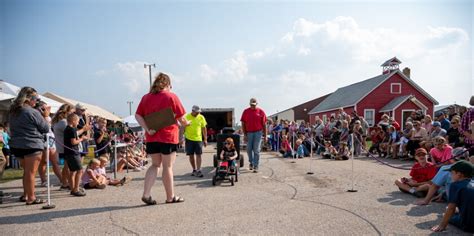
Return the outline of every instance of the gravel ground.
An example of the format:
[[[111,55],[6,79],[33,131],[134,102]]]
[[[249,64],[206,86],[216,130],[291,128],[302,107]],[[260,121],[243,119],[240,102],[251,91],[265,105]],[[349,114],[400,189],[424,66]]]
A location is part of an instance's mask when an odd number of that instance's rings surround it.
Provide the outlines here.
[[[122,187],[108,187],[103,190],[87,190],[87,197],[71,197],[67,191],[58,191],[58,186],[53,187],[52,202],[57,208],[50,210],[42,210],[40,206],[27,206],[16,201],[22,192],[21,180],[4,183],[0,188],[8,195],[0,206],[0,228],[3,235],[42,235],[46,234],[61,235],[67,234],[76,235],[106,234],[169,235],[197,234],[213,235],[234,234],[265,235],[424,235],[431,234],[430,228],[441,219],[445,204],[434,203],[427,206],[417,206],[413,204],[416,198],[399,192],[393,183],[396,178],[407,176],[409,171],[395,169],[381,164],[372,159],[363,157],[354,160],[354,173],[351,172],[352,161],[334,161],[317,158],[308,158],[296,160],[281,158],[270,152],[262,153],[259,173],[248,172],[248,162],[241,170],[239,181],[233,187],[227,182],[212,187],[211,179],[214,172],[212,165],[213,146],[208,146],[203,156],[203,167],[204,178],[190,177],[190,166],[187,158],[180,152],[175,165],[175,189],[177,194],[185,198],[185,202],[177,204],[164,204],[165,196],[160,176],[152,189],[152,195],[160,204],[153,206],[144,206],[140,199],[143,189],[143,179],[145,171],[139,172],[121,173],[118,177],[126,175],[133,177],[131,183]],[[412,163],[393,160],[388,161],[395,166],[410,167]],[[451,225],[445,233],[454,234],[462,234],[462,232]],[[37,188],[40,197],[46,197],[46,188]],[[308,175],[310,166],[315,175]],[[346,191],[353,188],[358,191],[354,193]],[[54,185],[56,177],[52,177]]]

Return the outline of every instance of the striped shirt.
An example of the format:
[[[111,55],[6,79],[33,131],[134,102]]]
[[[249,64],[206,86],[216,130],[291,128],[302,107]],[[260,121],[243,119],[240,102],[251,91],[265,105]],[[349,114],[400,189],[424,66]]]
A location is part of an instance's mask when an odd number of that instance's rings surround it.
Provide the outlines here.
[[[474,122],[474,108],[470,108],[463,116],[461,122],[461,124],[460,128],[462,133],[466,131],[468,132],[472,132],[474,131],[470,130],[470,124],[473,120]],[[469,137],[465,137],[464,142],[467,144],[473,145],[474,144],[474,140]]]

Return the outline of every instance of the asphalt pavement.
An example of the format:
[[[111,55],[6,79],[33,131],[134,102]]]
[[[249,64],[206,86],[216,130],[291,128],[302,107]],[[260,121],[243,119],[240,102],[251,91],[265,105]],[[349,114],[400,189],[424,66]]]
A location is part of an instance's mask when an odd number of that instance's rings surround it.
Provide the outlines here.
[[[271,152],[262,153],[259,173],[253,173],[248,170],[248,160],[245,153],[245,167],[241,168],[239,180],[233,187],[228,181],[213,187],[211,179],[214,173],[212,165],[212,156],[215,152],[213,145],[207,147],[203,156],[203,178],[191,176],[191,169],[187,157],[180,152],[174,167],[176,193],[186,199],[184,203],[165,204],[165,195],[160,176],[152,189],[152,195],[159,203],[153,206],[145,206],[140,199],[142,194],[145,171],[138,172],[120,173],[117,177],[130,176],[134,179],[122,188],[109,186],[103,190],[89,190],[86,197],[71,197],[67,191],[59,191],[55,177],[51,177],[53,182],[52,201],[56,208],[49,210],[42,210],[40,205],[28,206],[17,201],[22,192],[21,180],[1,184],[0,188],[7,195],[0,206],[0,232],[4,235],[66,235],[101,235],[105,234],[124,235],[314,235],[422,235],[431,234],[430,228],[440,221],[446,204],[434,203],[427,206],[415,206],[416,198],[407,194],[400,193],[394,183],[395,179],[408,175],[409,171],[396,169],[381,164],[371,158],[361,157],[351,161],[322,160],[318,157],[299,159],[284,159]],[[412,163],[406,161],[386,160],[395,166],[410,167]],[[464,233],[450,225],[445,233],[454,234]],[[40,187],[36,189],[40,197],[46,198],[46,188]],[[308,175],[311,170],[314,174]]]

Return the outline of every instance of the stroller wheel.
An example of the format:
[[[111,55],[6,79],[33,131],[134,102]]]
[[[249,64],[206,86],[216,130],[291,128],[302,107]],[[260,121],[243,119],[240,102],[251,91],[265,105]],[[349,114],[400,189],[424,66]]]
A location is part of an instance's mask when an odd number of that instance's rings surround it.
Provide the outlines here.
[[[215,186],[216,184],[216,176],[213,176],[212,181],[212,185]]]
[[[244,167],[244,159],[243,155],[240,155],[239,157],[240,167]]]
[[[234,177],[232,177],[230,178],[231,186],[234,186]]]
[[[238,167],[235,171],[235,182],[238,182],[238,176],[239,174]]]

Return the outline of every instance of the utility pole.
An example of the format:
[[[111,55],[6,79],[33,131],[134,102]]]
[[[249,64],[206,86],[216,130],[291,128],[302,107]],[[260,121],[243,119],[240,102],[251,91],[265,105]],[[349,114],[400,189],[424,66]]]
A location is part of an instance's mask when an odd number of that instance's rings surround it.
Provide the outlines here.
[[[129,106],[129,115],[132,115],[131,105],[133,104],[133,101],[127,101],[127,102]]]
[[[155,63],[151,64],[144,64],[144,68],[147,68],[148,66],[149,71],[149,75],[150,87],[151,89],[152,83],[152,79],[151,68],[153,65],[153,68],[157,68],[156,67]]]

